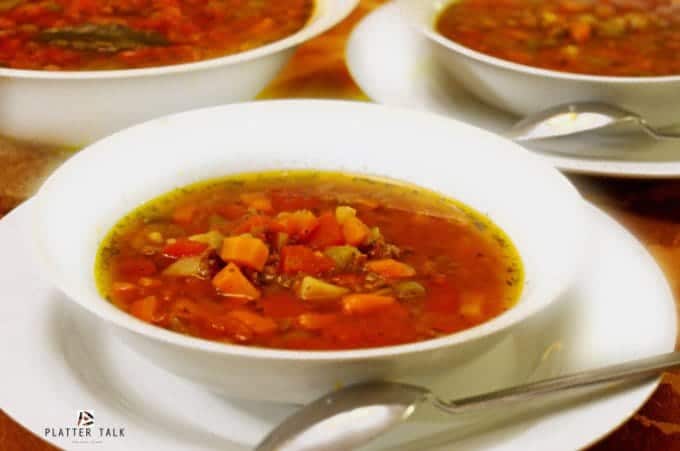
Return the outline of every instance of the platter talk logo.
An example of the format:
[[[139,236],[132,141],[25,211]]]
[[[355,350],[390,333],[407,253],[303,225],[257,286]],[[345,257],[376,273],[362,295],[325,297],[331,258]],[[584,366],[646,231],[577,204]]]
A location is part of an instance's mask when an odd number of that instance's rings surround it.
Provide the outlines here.
[[[80,427],[88,427],[94,425],[94,416],[92,412],[86,410],[82,410],[78,412],[77,426]]]
[[[125,427],[119,427],[103,426],[99,425],[95,426],[95,416],[93,410],[78,410],[76,420],[76,427],[44,427],[44,438],[71,439],[71,443],[86,443],[90,444],[101,443],[105,440],[125,438]]]

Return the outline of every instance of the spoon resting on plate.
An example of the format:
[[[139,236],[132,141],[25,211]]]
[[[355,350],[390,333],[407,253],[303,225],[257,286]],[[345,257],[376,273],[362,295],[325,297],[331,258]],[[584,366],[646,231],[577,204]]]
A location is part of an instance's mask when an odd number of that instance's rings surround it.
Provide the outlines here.
[[[543,139],[561,137],[589,132],[620,124],[633,124],[650,136],[656,139],[671,139],[680,138],[680,134],[665,132],[652,127],[639,115],[614,105],[598,102],[576,102],[556,106],[529,115],[512,126],[504,135],[514,141],[525,142]]]
[[[680,351],[553,378],[451,401],[443,400],[424,387],[392,382],[370,382],[353,385],[328,394],[305,406],[287,418],[260,442],[254,451],[344,451],[354,449],[367,443],[387,430],[410,417],[421,402],[429,401],[444,412],[456,415],[489,408],[507,406],[565,390],[585,387],[623,380],[639,380],[658,375],[665,370],[680,367]]]

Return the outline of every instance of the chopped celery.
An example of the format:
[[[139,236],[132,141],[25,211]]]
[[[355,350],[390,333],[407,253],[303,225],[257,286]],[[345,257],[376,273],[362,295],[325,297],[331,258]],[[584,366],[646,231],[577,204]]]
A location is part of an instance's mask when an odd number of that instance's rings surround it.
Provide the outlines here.
[[[358,257],[362,254],[356,247],[347,245],[341,246],[333,246],[326,249],[324,253],[334,261],[337,269],[342,271],[350,267],[357,257]]]
[[[425,296],[426,292],[425,288],[419,283],[414,281],[407,281],[398,283],[394,287],[394,291],[398,299],[411,299],[420,297]]]
[[[219,249],[222,245],[224,237],[221,233],[215,230],[208,231],[210,232],[190,236],[189,240],[206,244],[213,249]]]

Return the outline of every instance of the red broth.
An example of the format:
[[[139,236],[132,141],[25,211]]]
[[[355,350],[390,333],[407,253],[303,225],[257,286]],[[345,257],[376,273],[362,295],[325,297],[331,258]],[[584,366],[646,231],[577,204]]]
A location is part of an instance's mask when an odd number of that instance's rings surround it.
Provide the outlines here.
[[[219,57],[255,48],[284,38],[300,30],[310,18],[313,11],[313,0],[29,0],[0,0],[0,67],[37,70],[111,70],[161,66],[192,62]]]
[[[436,30],[451,40],[482,53],[521,64],[542,68],[574,73],[613,76],[660,76],[680,74],[680,60],[677,56],[680,49],[680,3],[674,0],[460,0],[454,2],[443,11],[436,23]]]
[[[318,350],[358,349],[417,342],[464,330],[496,317],[514,305],[523,287],[521,260],[508,237],[484,216],[461,204],[412,186],[343,174],[305,171],[253,174],[202,183],[178,190],[145,204],[120,221],[102,244],[95,272],[101,292],[112,304],[145,322],[180,333],[222,342],[281,349]]]

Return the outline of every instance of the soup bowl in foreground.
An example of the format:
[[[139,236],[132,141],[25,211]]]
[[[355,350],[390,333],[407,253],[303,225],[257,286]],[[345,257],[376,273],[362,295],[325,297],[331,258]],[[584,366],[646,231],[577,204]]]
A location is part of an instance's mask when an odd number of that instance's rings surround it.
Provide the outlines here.
[[[229,396],[281,402],[305,402],[337,386],[370,379],[385,378],[406,381],[458,365],[479,355],[523,322],[553,302],[571,283],[585,249],[585,204],[565,177],[516,145],[485,131],[437,116],[367,104],[323,101],[279,101],[230,105],[169,116],[124,130],[92,145],[70,159],[47,180],[36,197],[36,229],[39,257],[56,286],[75,302],[95,315],[93,320],[112,327],[130,347],[162,367],[212,390]],[[523,261],[526,282],[516,305],[495,318],[471,329],[434,339],[396,346],[342,351],[291,351],[220,343],[187,336],[144,323],[115,307],[100,295],[93,275],[99,245],[114,224],[135,207],[168,191],[199,181],[234,174],[284,169],[331,170],[385,177],[419,185],[472,206],[504,230],[513,241]]]
[[[86,71],[49,71],[0,68],[0,100],[0,134],[27,141],[57,146],[80,147],[131,125],[165,115],[201,107],[251,100],[272,80],[291,57],[297,46],[319,35],[344,19],[357,4],[359,0],[316,0],[314,12],[305,26],[296,33],[266,45],[243,52],[191,63],[135,69]]]
[[[585,75],[538,68],[505,60],[479,52],[446,38],[435,29],[436,19],[451,1],[398,0],[400,11],[413,26],[429,40],[433,55],[446,71],[465,88],[487,104],[521,116],[537,112],[561,104],[583,101],[597,101],[614,104],[641,115],[653,125],[662,126],[677,123],[680,112],[680,75],[641,77]]]

